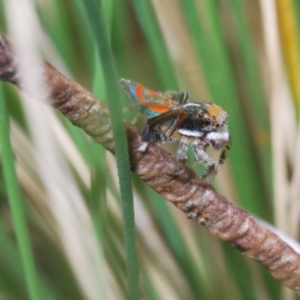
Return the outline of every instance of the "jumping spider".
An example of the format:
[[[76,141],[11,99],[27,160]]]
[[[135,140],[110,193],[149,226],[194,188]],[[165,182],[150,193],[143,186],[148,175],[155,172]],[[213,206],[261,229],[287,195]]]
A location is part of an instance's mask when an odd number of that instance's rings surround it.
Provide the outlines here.
[[[120,83],[130,98],[140,111],[148,117],[147,123],[142,133],[142,140],[146,142],[140,150],[145,151],[150,140],[156,143],[172,143],[179,140],[179,143],[176,156],[181,166],[187,161],[187,152],[189,143],[192,147],[195,155],[196,163],[202,163],[206,168],[201,177],[209,181],[212,180],[223,164],[225,160],[231,145],[231,138],[228,131],[227,122],[228,114],[219,106],[210,102],[196,103],[188,102],[190,95],[186,92],[182,92],[168,91],[164,93],[146,89],[142,85],[130,80],[121,79]],[[221,151],[217,164],[205,151],[208,146]]]

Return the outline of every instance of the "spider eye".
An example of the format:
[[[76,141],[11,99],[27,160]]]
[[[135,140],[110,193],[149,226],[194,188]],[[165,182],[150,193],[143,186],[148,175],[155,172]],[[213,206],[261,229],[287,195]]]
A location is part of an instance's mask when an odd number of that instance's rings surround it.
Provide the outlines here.
[[[198,114],[198,118],[201,119],[202,123],[203,121],[206,126],[207,126],[211,124],[211,122],[210,118],[207,113],[203,112],[199,112]]]

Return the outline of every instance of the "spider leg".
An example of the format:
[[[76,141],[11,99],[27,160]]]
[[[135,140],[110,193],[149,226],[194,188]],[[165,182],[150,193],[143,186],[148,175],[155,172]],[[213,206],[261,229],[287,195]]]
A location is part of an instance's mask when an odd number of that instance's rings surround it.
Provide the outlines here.
[[[180,105],[186,104],[190,98],[190,94],[186,92],[181,92],[179,96],[179,100],[178,101]]]
[[[189,93],[184,91],[185,92],[168,91],[163,94],[164,97],[172,99],[179,103],[179,105],[182,105],[187,103],[190,98],[190,94]]]
[[[231,136],[228,141],[222,148],[219,159],[218,163],[216,167],[216,172],[218,172],[222,166],[228,154],[229,149],[230,151],[231,143],[232,143]]]
[[[204,171],[201,175],[201,178],[206,179],[210,182],[213,179],[217,172],[216,167],[216,165],[214,161],[205,151],[207,145],[203,145],[202,143],[195,142],[197,143],[193,143],[193,150],[195,155],[196,161],[196,163],[201,163],[205,166],[205,170]]]
[[[184,168],[186,160],[187,160],[188,143],[187,139],[183,138],[182,138],[179,143],[176,156],[178,163],[168,174],[173,176],[178,174],[177,173],[183,168]]]
[[[175,118],[171,121],[169,126],[166,132],[165,131],[165,135],[168,137],[171,137],[174,132],[178,126],[178,122],[180,118],[179,116]]]
[[[175,117],[174,118],[170,123],[169,127],[168,128],[164,134],[166,138],[166,141],[169,141],[169,139],[172,139],[172,136],[176,129],[185,121],[189,114],[185,112],[179,114]]]
[[[164,142],[169,141],[175,131],[189,115],[185,110],[181,109],[175,109],[170,111],[169,111],[158,116],[148,119],[147,123],[143,131],[142,136],[142,140],[145,141]],[[168,126],[161,132],[160,126]]]
[[[135,125],[138,120],[140,116],[139,112],[138,114],[137,112],[130,123],[133,125]]]
[[[177,151],[177,155],[176,156],[180,164],[185,164],[185,163],[187,159],[188,143],[187,139],[183,138],[181,138]]]
[[[149,119],[148,122],[149,126],[154,126],[165,122],[173,118],[181,119],[184,115],[185,117],[185,118],[190,114],[183,109],[181,108],[175,108],[177,109],[173,109],[161,114],[160,115]]]
[[[132,104],[131,105],[127,107],[122,109],[123,114],[124,114],[133,110],[136,110],[136,105]],[[140,113],[138,112],[136,112],[133,118],[130,122],[130,124],[134,125],[138,120],[140,116]]]
[[[193,148],[195,155],[197,164],[198,162],[203,163],[206,168],[204,172],[202,173],[201,178],[208,180],[210,182],[218,172],[222,166],[226,158],[231,145],[231,138],[229,138],[227,142],[222,148],[219,158],[218,164],[216,164],[213,160],[205,151],[206,145],[203,146],[201,143],[195,143],[193,144]]]

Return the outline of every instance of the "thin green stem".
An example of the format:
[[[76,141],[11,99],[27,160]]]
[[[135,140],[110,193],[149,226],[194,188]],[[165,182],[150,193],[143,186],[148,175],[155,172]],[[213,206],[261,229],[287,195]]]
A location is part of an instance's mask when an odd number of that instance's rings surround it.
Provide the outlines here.
[[[39,295],[39,287],[36,269],[34,263],[33,254],[31,249],[29,237],[22,200],[18,183],[14,163],[14,157],[10,141],[9,132],[9,125],[2,87],[0,84],[0,141],[2,152],[2,161],[4,177],[12,218],[20,253],[28,289],[30,299],[35,300],[42,299]]]
[[[129,290],[130,295],[129,298],[134,300],[139,299],[139,284],[138,265],[135,241],[135,235],[134,212],[129,159],[127,142],[123,120],[122,112],[119,99],[121,98],[119,91],[118,78],[110,45],[105,26],[102,8],[98,1],[94,0],[85,0],[86,9],[88,13],[91,26],[95,37],[99,55],[103,69],[106,93],[108,106],[111,112],[112,128],[114,136],[117,163],[121,197],[122,199],[122,210],[124,226],[124,232],[126,256]]]

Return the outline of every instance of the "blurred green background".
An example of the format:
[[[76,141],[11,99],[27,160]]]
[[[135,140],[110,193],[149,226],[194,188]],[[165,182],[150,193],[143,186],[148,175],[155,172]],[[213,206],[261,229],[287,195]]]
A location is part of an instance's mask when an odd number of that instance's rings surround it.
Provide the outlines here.
[[[70,0],[8,1],[0,0],[0,31],[17,39],[15,32],[24,30],[23,37],[38,54],[47,60],[63,73],[72,78],[105,101],[116,101],[122,110],[130,105],[121,88],[118,92],[106,91],[109,86],[116,86],[120,77],[132,79],[154,90],[189,90],[193,102],[212,101],[223,107],[229,114],[229,127],[233,141],[228,159],[213,184],[219,192],[237,205],[271,224],[297,240],[299,235],[300,137],[298,128],[300,95],[300,54],[299,50],[300,8],[299,1],[185,0],[122,1]],[[23,257],[17,243],[7,193],[2,172],[0,179],[0,299],[135,299],[128,289],[126,265],[131,258],[125,255],[122,214],[115,159],[55,110],[35,101],[22,99],[15,88],[6,83],[2,85],[1,101],[5,100],[10,118],[10,131],[21,198],[36,270],[24,274],[22,261],[32,254]],[[142,299],[297,299],[295,295],[276,281],[257,263],[244,259],[240,253],[225,243],[220,242],[202,227],[186,219],[185,215],[164,200],[133,175],[136,239],[139,269],[139,283],[134,276],[128,280],[134,281]],[[36,107],[35,114],[49,114],[44,122],[51,139],[34,128],[40,129],[40,123],[32,124],[32,106]],[[101,45],[104,30],[111,46],[109,62],[101,63]],[[114,64],[117,72],[108,76],[107,68]],[[42,150],[43,137],[45,144],[49,145],[47,155]],[[175,148],[168,147],[168,151],[175,153]],[[137,126],[142,129],[142,120]]]

